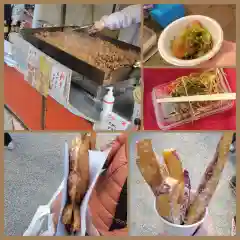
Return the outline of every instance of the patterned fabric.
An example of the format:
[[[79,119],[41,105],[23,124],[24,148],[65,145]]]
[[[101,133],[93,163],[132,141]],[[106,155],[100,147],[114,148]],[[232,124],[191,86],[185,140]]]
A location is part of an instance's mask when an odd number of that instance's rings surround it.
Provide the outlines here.
[[[119,198],[115,213],[112,224],[110,227],[109,231],[119,230],[127,227],[127,186],[128,182],[127,179],[126,179]]]
[[[120,136],[114,144],[113,143],[112,149],[109,155],[110,163],[107,169],[104,173],[99,179],[92,193],[91,198],[89,203],[90,209],[91,215],[92,213],[93,224],[98,231],[104,236],[109,235],[117,235],[121,234],[123,235],[127,235],[127,228],[113,231],[109,231],[113,221],[116,211],[121,193],[125,182],[126,182],[128,171],[128,162],[126,154],[126,145],[124,141],[124,136]]]

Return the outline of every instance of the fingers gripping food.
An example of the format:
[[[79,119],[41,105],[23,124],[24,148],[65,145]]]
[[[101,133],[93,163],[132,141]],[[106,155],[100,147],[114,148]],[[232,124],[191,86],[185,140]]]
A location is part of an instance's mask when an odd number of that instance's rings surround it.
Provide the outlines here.
[[[74,233],[79,232],[81,227],[80,208],[81,202],[84,197],[89,185],[89,158],[88,151],[94,149],[95,149],[96,138],[96,134],[94,133],[92,134],[84,134],[80,137],[76,138],[72,143],[72,147],[69,151],[69,173],[67,187],[68,197],[67,202],[63,210],[61,220],[65,226],[66,230],[70,233]]]

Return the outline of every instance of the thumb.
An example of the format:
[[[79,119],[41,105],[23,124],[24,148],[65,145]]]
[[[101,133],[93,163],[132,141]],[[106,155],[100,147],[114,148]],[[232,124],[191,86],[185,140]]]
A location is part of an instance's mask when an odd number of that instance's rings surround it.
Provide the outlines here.
[[[96,30],[101,31],[104,29],[105,25],[103,20],[99,20],[101,21],[96,21],[94,25]]]
[[[102,31],[104,28],[104,23],[101,19],[100,21],[96,21],[92,27],[90,28],[88,32],[91,34],[92,34]]]

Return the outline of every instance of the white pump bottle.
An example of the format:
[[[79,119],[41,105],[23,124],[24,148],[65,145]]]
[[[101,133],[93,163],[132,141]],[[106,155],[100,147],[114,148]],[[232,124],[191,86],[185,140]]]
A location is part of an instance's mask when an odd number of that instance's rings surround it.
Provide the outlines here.
[[[108,115],[108,114],[112,112],[115,99],[114,95],[113,94],[113,87],[107,87],[108,91],[108,93],[104,96],[103,100],[102,111],[100,115],[100,121],[104,121]]]

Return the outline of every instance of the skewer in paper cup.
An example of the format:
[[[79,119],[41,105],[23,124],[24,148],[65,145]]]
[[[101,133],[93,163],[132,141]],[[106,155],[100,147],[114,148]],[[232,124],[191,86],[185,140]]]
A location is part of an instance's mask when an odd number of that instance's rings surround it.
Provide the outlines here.
[[[159,217],[160,221],[162,225],[163,233],[161,233],[161,234],[169,236],[193,236],[193,235],[197,230],[204,222],[208,215],[208,208],[206,208],[204,216],[203,215],[202,219],[195,223],[190,225],[181,225],[172,223],[167,220],[161,216],[159,214],[157,210],[156,203],[156,198],[154,201],[154,208],[156,212],[156,213]]]
[[[223,42],[223,31],[219,23],[212,18],[200,15],[191,15],[189,16],[183,17],[173,22],[164,29],[159,38],[158,43],[158,49],[161,56],[164,60],[170,64],[181,67],[192,67],[200,64],[209,60],[215,56],[220,50]],[[197,21],[211,34],[212,40],[212,48],[202,56],[192,59],[188,60],[180,59],[173,55],[172,49],[171,45],[173,40],[181,35],[181,34],[187,27],[190,24],[195,21]]]

